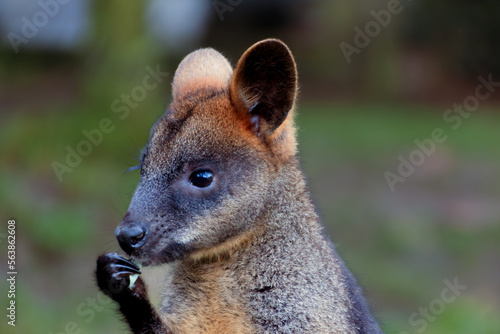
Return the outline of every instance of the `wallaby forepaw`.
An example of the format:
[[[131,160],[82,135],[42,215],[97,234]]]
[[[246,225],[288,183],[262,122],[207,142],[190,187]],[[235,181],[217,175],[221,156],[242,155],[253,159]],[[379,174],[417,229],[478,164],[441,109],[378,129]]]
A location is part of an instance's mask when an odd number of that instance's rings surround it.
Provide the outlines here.
[[[96,275],[98,286],[103,292],[112,298],[116,300],[119,296],[130,293],[129,284],[130,286],[130,276],[141,273],[139,268],[137,265],[115,253],[108,253],[98,257]]]

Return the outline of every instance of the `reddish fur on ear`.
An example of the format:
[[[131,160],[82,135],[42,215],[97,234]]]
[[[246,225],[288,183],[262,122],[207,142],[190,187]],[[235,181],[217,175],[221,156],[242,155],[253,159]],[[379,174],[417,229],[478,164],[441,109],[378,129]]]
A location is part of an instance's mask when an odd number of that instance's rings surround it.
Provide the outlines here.
[[[282,41],[275,39],[266,39],[255,44],[246,51],[239,60],[233,75],[230,87],[231,99],[240,112],[247,114],[259,134],[270,136],[280,127],[287,118],[293,107],[297,90],[297,73],[295,61],[289,49]]]
[[[214,49],[209,48],[205,48],[193,52],[184,58],[177,68],[172,85],[172,90],[174,101],[182,100],[187,95],[201,89],[207,89],[226,90],[231,79],[232,71],[231,66],[225,57]]]

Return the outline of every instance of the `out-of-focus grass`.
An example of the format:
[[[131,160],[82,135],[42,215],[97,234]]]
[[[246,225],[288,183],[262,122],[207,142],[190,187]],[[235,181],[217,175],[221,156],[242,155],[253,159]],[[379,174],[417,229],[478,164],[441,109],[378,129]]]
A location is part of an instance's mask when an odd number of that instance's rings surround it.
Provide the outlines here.
[[[499,116],[486,108],[466,119],[458,130],[452,130],[442,119],[443,110],[399,105],[303,103],[299,105],[296,122],[299,127],[300,156],[325,227],[343,258],[366,288],[368,297],[373,303],[387,333],[415,332],[419,329],[408,322],[409,316],[439,297],[446,279],[452,282],[455,277],[469,287],[428,324],[427,333],[500,333],[500,323],[495,315],[499,312],[498,266],[500,229],[498,215],[493,204],[500,196],[498,164],[500,160]],[[118,332],[125,327],[117,323],[112,306],[98,304],[94,318],[82,314],[81,304],[97,296],[92,277],[96,254],[117,249],[112,230],[125,212],[131,194],[138,179],[138,172],[124,173],[127,168],[135,164],[134,157],[147,140],[150,128],[164,107],[164,100],[153,94],[122,121],[106,105],[56,106],[50,110],[21,110],[6,117],[0,127],[0,137],[3,171],[0,176],[0,204],[3,218],[14,217],[18,222],[18,329],[28,333],[62,333],[67,323],[73,320],[84,333]],[[392,193],[387,186],[383,174],[387,170],[396,171],[399,155],[407,156],[415,147],[414,140],[428,138],[435,127],[442,127],[449,137],[424,164]],[[74,148],[84,137],[81,130],[96,128],[103,117],[110,118],[116,128],[70,173],[59,183],[50,165],[54,161],[64,162],[66,144]],[[0,323],[0,331],[5,332],[7,324]]]

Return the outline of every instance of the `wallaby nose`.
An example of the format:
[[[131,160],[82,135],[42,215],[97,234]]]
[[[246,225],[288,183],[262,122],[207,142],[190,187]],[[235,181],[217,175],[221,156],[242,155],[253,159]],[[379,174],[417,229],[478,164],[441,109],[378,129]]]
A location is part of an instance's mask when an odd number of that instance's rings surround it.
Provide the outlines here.
[[[123,227],[121,223],[115,230],[115,234],[120,246],[127,254],[131,254],[135,250],[139,248],[144,244],[146,239],[147,230],[146,228],[134,223],[130,223],[124,226]]]

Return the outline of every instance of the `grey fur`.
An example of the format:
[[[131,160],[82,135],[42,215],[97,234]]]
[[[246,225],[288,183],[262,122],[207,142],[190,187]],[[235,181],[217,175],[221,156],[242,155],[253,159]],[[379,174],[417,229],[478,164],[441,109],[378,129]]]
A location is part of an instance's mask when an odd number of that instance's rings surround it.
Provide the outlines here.
[[[154,126],[141,166],[141,179],[126,216],[117,229],[122,245],[132,257],[146,265],[169,263],[171,269],[165,279],[164,290],[159,315],[150,305],[143,281],[139,278],[133,291],[120,292],[111,296],[119,302],[123,313],[135,333],[290,333],[380,333],[356,282],[335,251],[333,246],[324,236],[297,159],[293,109],[297,86],[296,66],[290,51],[281,41],[271,39],[257,43],[244,53],[232,75],[230,65],[222,55],[211,49],[199,50],[186,57],[179,67],[174,80],[174,100],[169,110]],[[99,257],[97,276],[100,287],[105,290],[110,279],[118,271],[121,277],[132,274],[134,269],[124,272],[121,259],[114,253]],[[208,187],[198,187],[189,180],[198,170],[209,170],[213,175],[213,181]],[[124,237],[131,231],[145,231],[130,240]],[[135,303],[142,305],[141,316],[134,316]]]

